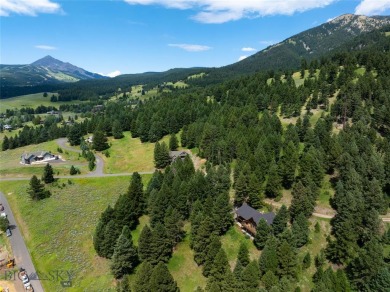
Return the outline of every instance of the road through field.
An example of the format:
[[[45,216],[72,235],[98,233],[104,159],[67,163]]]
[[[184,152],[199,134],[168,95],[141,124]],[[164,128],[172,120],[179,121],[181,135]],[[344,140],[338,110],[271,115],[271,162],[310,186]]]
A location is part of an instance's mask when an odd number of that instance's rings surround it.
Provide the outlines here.
[[[30,279],[31,284],[36,292],[43,292],[44,290],[39,279],[34,278],[34,275],[37,275],[37,272],[35,268],[28,250],[24,240],[18,227],[15,219],[6,197],[1,191],[0,193],[0,200],[3,205],[5,209],[4,211],[7,215],[11,229],[12,234],[9,238],[16,264],[18,268],[24,268],[28,274]],[[17,273],[15,275],[15,281],[19,281]]]

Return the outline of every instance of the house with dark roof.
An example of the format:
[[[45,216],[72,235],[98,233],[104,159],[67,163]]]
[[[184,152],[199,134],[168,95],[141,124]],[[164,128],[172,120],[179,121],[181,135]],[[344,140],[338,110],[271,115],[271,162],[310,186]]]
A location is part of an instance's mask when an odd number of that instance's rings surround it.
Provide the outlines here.
[[[256,228],[261,219],[263,219],[268,223],[266,224],[271,225],[273,222],[275,215],[273,212],[266,213],[262,213],[253,208],[244,202],[243,205],[237,209],[236,210],[235,215],[236,213],[236,221],[240,223],[241,227],[254,236],[256,233]]]
[[[183,151],[171,151],[170,150],[169,155],[171,159],[171,162],[173,162],[177,159],[180,158],[178,159],[184,160],[184,159],[188,154],[187,152]]]
[[[52,160],[57,160],[58,158],[58,156],[54,155],[49,152],[45,151],[38,151],[40,152],[26,153],[21,156],[21,164],[31,164],[37,162],[44,162]]]

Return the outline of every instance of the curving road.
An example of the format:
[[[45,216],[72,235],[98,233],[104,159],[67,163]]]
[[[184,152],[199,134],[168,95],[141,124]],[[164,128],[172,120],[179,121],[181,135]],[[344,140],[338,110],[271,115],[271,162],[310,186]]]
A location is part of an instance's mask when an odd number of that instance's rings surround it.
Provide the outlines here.
[[[104,176],[104,162],[102,158],[98,155],[95,152],[94,157],[95,155],[95,160],[96,166],[94,170],[87,174],[87,176],[91,176],[95,177]],[[74,152],[81,153],[82,153],[82,151],[74,148],[75,147],[68,146],[67,143],[68,139],[66,138],[60,138],[56,140],[57,144],[63,149]]]
[[[11,209],[9,205],[5,195],[0,191],[0,199],[5,209],[9,223],[11,227],[12,234],[9,238],[16,264],[19,268],[22,267],[26,270],[27,274],[31,275],[37,272],[35,268],[28,250],[20,231],[17,225]],[[39,279],[34,279],[30,276],[30,280],[31,284],[36,292],[43,292],[44,290],[41,283]],[[19,281],[18,277],[16,275],[16,281]]]

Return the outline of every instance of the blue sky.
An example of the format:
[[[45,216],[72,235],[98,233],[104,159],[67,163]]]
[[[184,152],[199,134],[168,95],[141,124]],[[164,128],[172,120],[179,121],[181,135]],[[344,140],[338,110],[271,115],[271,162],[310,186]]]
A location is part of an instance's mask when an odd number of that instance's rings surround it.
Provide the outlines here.
[[[0,0],[0,64],[25,64],[30,63],[48,54],[63,61],[69,62],[90,71],[105,74],[114,73],[136,73],[150,71],[163,71],[171,68],[200,66],[213,67],[227,65],[302,31],[318,25],[342,14],[353,13],[368,15],[388,15],[390,11],[390,0],[224,0],[115,0],[80,1],[74,0]]]

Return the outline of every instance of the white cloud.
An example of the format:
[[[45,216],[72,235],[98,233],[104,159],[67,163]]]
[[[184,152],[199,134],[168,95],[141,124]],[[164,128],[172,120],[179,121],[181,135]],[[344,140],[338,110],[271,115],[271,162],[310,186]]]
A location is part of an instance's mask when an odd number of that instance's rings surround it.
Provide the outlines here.
[[[97,73],[103,76],[111,77],[111,78],[121,75],[121,72],[118,70],[116,70],[112,72],[107,74]]]
[[[176,47],[180,48],[189,52],[195,52],[206,51],[211,49],[211,47],[202,45],[190,44],[168,44],[168,46],[172,47]]]
[[[291,15],[297,12],[301,12],[316,8],[324,7],[338,0],[335,0],[257,0],[217,0],[147,0],[123,0],[126,2],[133,5],[160,5],[168,8],[183,9],[195,9],[200,11],[192,17],[194,20],[205,23],[222,23],[243,18],[250,18],[263,16],[280,14],[285,15]],[[387,0],[371,0],[374,1],[389,1]]]
[[[244,56],[240,56],[238,59],[238,61],[241,61],[247,58],[249,56],[242,55]]]
[[[256,51],[256,49],[251,47],[243,47],[241,50],[241,51],[246,52],[251,52]]]
[[[390,0],[364,0],[356,7],[355,12],[355,14],[364,15],[377,15],[382,13],[386,11],[384,10],[390,9]]]
[[[57,50],[57,48],[53,46],[43,45],[36,45],[35,48],[45,50]]]
[[[31,16],[35,16],[39,13],[55,13],[61,11],[60,5],[49,0],[0,0],[0,16],[8,16],[13,13],[27,15]]]

